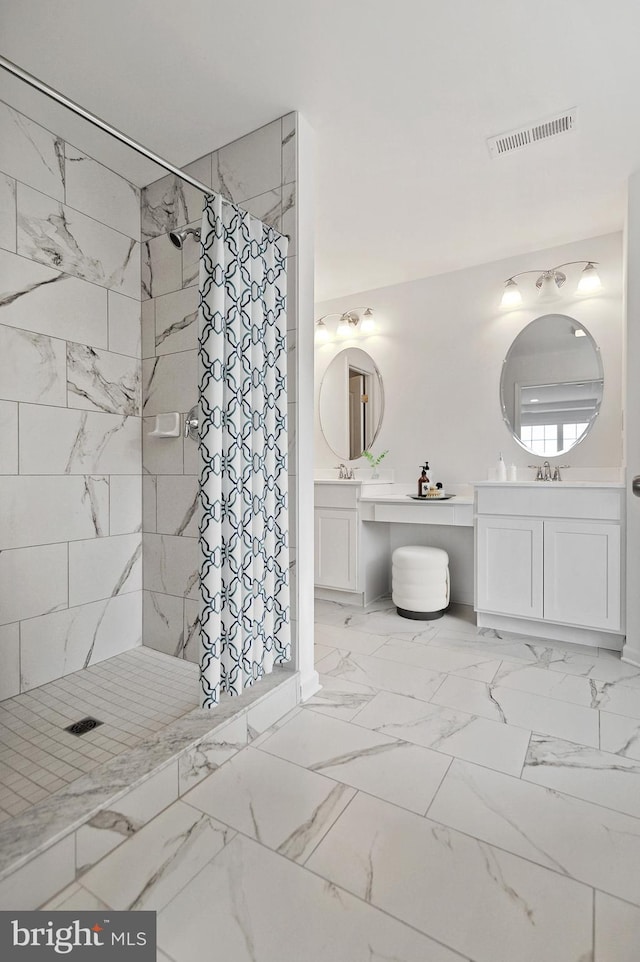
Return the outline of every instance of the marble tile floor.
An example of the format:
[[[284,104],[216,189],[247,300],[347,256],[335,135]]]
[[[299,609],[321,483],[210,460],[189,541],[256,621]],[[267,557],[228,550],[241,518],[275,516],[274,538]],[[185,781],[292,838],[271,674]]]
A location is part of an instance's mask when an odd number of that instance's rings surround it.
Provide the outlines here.
[[[103,763],[124,752],[197,706],[198,666],[146,648],[138,647],[44,685],[0,702],[0,822],[20,814]],[[104,723],[80,737],[66,732],[65,727],[89,715]]]
[[[324,688],[224,763],[48,903],[44,908],[153,909],[158,913],[158,958],[179,962],[218,957],[241,962],[637,962],[640,954],[640,764],[635,746],[640,728],[640,674],[612,653],[480,632],[464,608],[426,626],[400,620],[386,601],[363,611],[321,601],[316,607],[317,664]]]

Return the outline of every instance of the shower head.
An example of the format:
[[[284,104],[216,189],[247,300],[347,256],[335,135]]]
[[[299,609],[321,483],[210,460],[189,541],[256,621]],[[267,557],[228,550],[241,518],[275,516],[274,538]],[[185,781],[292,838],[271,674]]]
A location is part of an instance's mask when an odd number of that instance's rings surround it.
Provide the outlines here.
[[[177,249],[182,250],[185,241],[189,235],[193,235],[194,239],[198,242],[200,241],[201,234],[199,229],[191,228],[185,228],[182,230],[169,232],[168,236],[170,241]]]

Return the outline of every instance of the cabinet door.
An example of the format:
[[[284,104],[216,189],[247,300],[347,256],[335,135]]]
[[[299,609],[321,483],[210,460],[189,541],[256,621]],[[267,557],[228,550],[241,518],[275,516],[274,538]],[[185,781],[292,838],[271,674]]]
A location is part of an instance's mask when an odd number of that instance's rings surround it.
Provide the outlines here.
[[[550,620],[594,628],[616,630],[620,629],[620,526],[616,524],[583,522],[544,521],[544,617]]]
[[[476,562],[476,606],[478,610],[521,617],[540,618],[543,612],[543,522],[539,519],[504,518],[498,517],[479,517],[477,521]]]
[[[356,591],[357,587],[357,512],[353,511],[327,508],[315,508],[315,582],[316,586]]]

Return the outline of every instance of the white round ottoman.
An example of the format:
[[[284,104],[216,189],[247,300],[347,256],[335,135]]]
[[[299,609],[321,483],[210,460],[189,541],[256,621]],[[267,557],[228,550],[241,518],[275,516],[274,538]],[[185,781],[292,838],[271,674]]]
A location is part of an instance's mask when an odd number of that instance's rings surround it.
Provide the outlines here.
[[[403,617],[416,620],[433,620],[441,617],[449,604],[449,582],[448,555],[446,551],[438,548],[419,546],[404,546],[394,550],[392,557],[392,601],[397,607],[398,614]]]

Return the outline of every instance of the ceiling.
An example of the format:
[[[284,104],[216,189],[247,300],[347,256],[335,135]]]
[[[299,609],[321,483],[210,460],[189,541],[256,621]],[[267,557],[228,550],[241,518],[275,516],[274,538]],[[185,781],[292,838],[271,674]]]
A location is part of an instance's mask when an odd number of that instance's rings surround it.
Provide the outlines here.
[[[640,60],[637,54],[640,13],[636,0],[620,0],[609,6],[593,0],[463,0],[266,0],[241,0],[224,4],[215,0],[56,0],[1,0],[0,53],[179,166],[291,110],[304,114],[316,132],[316,296],[321,300],[456,269],[620,229],[623,225],[626,177],[640,165]],[[161,175],[159,169],[0,70],[0,97],[142,186]],[[491,160],[485,138],[577,105],[576,132]]]

